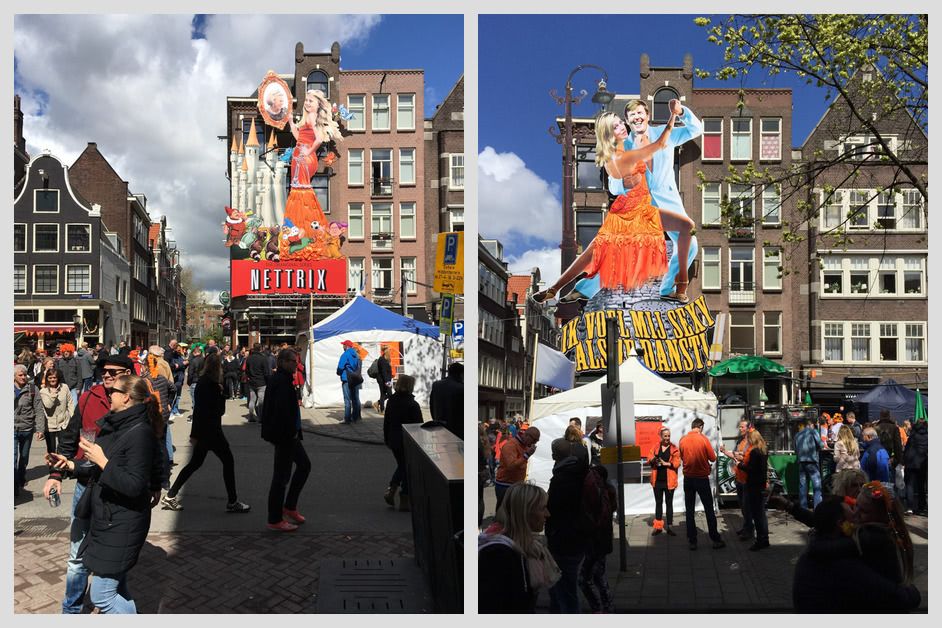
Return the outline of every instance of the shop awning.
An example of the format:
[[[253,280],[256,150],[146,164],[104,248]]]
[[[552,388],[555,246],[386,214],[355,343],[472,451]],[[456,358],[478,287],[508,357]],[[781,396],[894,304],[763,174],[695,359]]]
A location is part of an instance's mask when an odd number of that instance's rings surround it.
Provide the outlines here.
[[[753,374],[770,375],[780,375],[788,372],[787,368],[773,361],[761,356],[752,356],[746,355],[732,358],[719,363],[709,370],[710,375],[716,377],[727,375],[748,376]]]
[[[27,335],[41,335],[63,333],[73,333],[76,325],[63,323],[54,324],[46,323],[21,323],[14,325],[14,333],[23,333]]]

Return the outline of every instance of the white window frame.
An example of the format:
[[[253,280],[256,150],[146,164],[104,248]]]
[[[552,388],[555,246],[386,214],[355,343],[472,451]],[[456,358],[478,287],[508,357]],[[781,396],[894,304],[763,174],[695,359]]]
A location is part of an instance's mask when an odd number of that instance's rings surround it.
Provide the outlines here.
[[[756,291],[756,277],[755,248],[748,246],[730,246],[728,260],[729,294],[730,303],[754,303]],[[739,265],[744,268],[744,264],[751,264],[752,274],[751,281],[752,287],[748,288],[748,282],[741,278],[739,290],[734,289],[733,276],[733,265]],[[733,250],[748,250],[751,254],[750,260],[733,260]],[[740,272],[741,276],[744,277],[744,272]]]
[[[399,203],[399,240],[415,240],[417,237],[417,203],[414,201],[405,201]],[[411,215],[412,223],[411,233],[407,232],[403,225],[405,218]],[[405,210],[411,205],[410,214]]]
[[[718,291],[722,289],[722,247],[701,246],[703,272],[701,275],[701,290],[714,290]],[[707,275],[706,270],[708,266],[716,268],[717,281],[716,285],[709,285],[706,283]],[[708,252],[712,255],[715,251],[715,259],[707,259]]]
[[[783,288],[783,284],[782,277],[779,277],[779,266],[783,266],[782,261],[782,248],[775,246],[762,248],[763,265],[763,271],[762,275],[763,281],[762,290],[768,292],[781,292]],[[771,283],[768,279],[767,272],[770,272],[770,267],[775,276],[773,277]],[[772,252],[776,253],[771,256],[768,254]]]
[[[823,190],[816,191],[820,194],[819,201],[820,210],[819,227],[822,231],[830,231],[840,227],[847,219],[847,213],[845,200],[849,197],[846,190],[838,189],[833,191],[829,199],[827,199]],[[831,226],[828,216],[828,209],[830,208],[832,212],[836,209],[837,213],[836,222]]]
[[[347,170],[348,182],[348,186],[353,187],[364,187],[364,177],[365,167],[364,162],[365,150],[362,148],[357,148],[355,149],[348,149],[348,165]],[[358,162],[360,169],[360,175],[358,179],[355,178],[353,174],[353,167],[357,165]],[[359,160],[354,156],[357,152],[359,155]]]
[[[874,357],[878,352],[878,346],[876,353],[874,350],[874,341],[873,328],[874,324],[879,325],[879,322],[869,321],[849,321],[851,331],[847,341],[849,345],[850,352],[848,353],[849,361],[857,363],[869,363],[874,362]],[[868,341],[862,345],[867,347],[867,357],[864,359],[855,359],[853,351],[854,349],[854,339],[863,339]]]
[[[374,251],[392,251],[395,238],[395,234],[393,225],[394,213],[392,202],[370,203],[370,229],[371,249]],[[381,225],[388,220],[388,228],[384,229]],[[379,238],[381,234],[389,235],[389,239]],[[380,229],[376,226],[375,219],[380,221]],[[377,206],[379,207],[381,213],[377,214]]]
[[[709,162],[719,162],[723,161],[725,155],[724,150],[724,132],[725,122],[723,118],[703,118],[704,128],[703,136],[719,136],[720,153],[719,157],[705,157],[705,150],[700,161]],[[719,122],[720,127],[718,132],[706,132],[706,124],[707,120]]]
[[[60,293],[59,286],[60,288],[60,266],[57,264],[33,264],[32,291],[32,295],[56,295]],[[51,292],[38,292],[37,290],[36,271],[41,268],[55,268],[56,272],[55,290]]]
[[[752,354],[756,354],[756,320],[755,311],[747,310],[733,310],[728,318],[729,347],[729,352],[733,354],[732,335],[733,329],[734,327],[743,329],[747,327],[746,325],[733,325],[733,314],[747,314],[751,315],[752,319],[751,325],[749,326],[752,330]]]
[[[752,161],[753,148],[753,122],[752,118],[733,118],[730,122],[731,143],[730,160],[732,162]],[[735,153],[736,142],[734,140],[738,137],[749,137],[748,148],[748,156],[737,156]],[[734,130],[737,122],[748,122],[748,132]]]
[[[841,157],[847,156],[847,161],[866,161],[874,159],[878,159],[881,154],[881,150],[874,146],[875,136],[856,135],[847,137],[838,142],[838,149]],[[898,149],[897,135],[882,135],[888,145],[891,152],[896,153]],[[869,145],[871,150],[863,151],[859,151],[859,149]],[[848,151],[848,146],[855,147]],[[848,156],[851,152],[856,154]]]
[[[68,264],[65,266],[66,274],[63,290],[64,294],[91,294],[92,288],[92,268],[90,264]],[[88,268],[88,290],[73,291],[68,289],[69,275],[69,270],[75,268]]]
[[[63,244],[65,248],[65,253],[69,254],[71,253],[86,254],[92,252],[92,234],[93,232],[91,223],[66,223],[66,231]],[[76,250],[74,251],[69,248],[69,227],[73,226],[88,227],[88,248],[84,250]]]
[[[762,197],[762,216],[761,221],[764,226],[775,226],[781,224],[782,207],[781,188],[780,184],[772,184],[763,186]],[[767,206],[769,200],[768,190],[773,190],[778,203],[777,211],[774,219],[769,217],[769,209]]]
[[[347,108],[350,113],[354,114],[354,118],[346,122],[346,127],[348,131],[357,132],[365,132],[367,127],[365,114],[366,110],[366,94],[349,94],[347,97]],[[351,99],[362,99],[360,105],[354,105]],[[357,123],[356,127],[353,122]]]
[[[365,257],[348,257],[347,260],[348,284],[348,291],[352,290],[356,292],[361,289],[366,290],[367,285],[365,279]],[[359,281],[356,281],[355,273],[355,266],[358,261],[359,265]]]
[[[390,108],[391,102],[391,96],[388,94],[371,94],[371,129],[373,132],[382,131],[391,131],[391,112]],[[385,99],[386,104],[385,108],[387,117],[387,122],[385,127],[377,126],[377,116],[382,110],[377,104],[378,99],[380,100]]]
[[[397,130],[402,130],[415,131],[415,119],[416,97],[415,93],[409,94],[397,94],[397,105],[396,126]],[[406,125],[402,123],[402,111],[408,111],[411,118],[411,125]],[[405,98],[411,99],[405,107],[403,104]]]
[[[876,359],[882,363],[896,363],[901,362],[900,357],[902,356],[901,349],[905,348],[901,346],[900,324],[894,322],[881,322],[877,324],[878,330],[877,336],[874,340],[877,348],[876,355]],[[882,349],[883,339],[895,339],[897,360],[884,359]],[[884,336],[884,330],[892,327],[892,333]]]
[[[44,214],[56,214],[60,213],[61,207],[61,191],[57,189],[43,188],[33,189],[33,213]],[[41,211],[37,209],[37,196],[39,192],[53,192],[56,196],[56,209],[47,211],[45,210]]]
[[[463,190],[466,172],[465,169],[464,153],[453,153],[449,155],[449,190]],[[456,179],[455,172],[460,168],[461,175],[460,184],[455,183]],[[456,158],[461,160],[460,165],[456,164]]]
[[[416,148],[398,148],[398,186],[414,186],[416,183]],[[403,175],[403,156],[410,153],[411,153],[411,177],[408,181]]]
[[[899,201],[898,223],[911,211],[915,211],[916,221],[916,227],[897,227],[896,231],[905,232],[919,232],[924,231],[923,222],[923,209],[925,201],[920,191],[914,188],[906,188],[901,190]],[[918,202],[914,204],[909,201],[910,195],[918,198]]]
[[[876,251],[864,254],[823,255],[820,274],[821,289],[820,298],[842,298],[922,299],[926,297],[926,273],[927,259],[925,255],[883,254]],[[862,268],[852,268],[852,259],[867,259],[868,292],[852,292],[851,287],[851,275],[863,273]],[[919,273],[920,293],[905,293],[906,273]],[[840,274],[841,279],[841,292],[825,292],[825,274],[830,275]],[[882,276],[892,272],[896,278],[896,292],[882,292]]]
[[[464,205],[460,206],[448,206],[447,209],[449,217],[448,219],[449,225],[449,232],[459,231],[455,227],[460,224],[462,232],[464,229]]]
[[[350,241],[362,242],[365,238],[365,211],[363,202],[348,202],[348,236]],[[359,220],[359,234],[355,233],[353,226],[355,218]]]
[[[847,230],[852,231],[873,231],[872,212],[872,208],[875,198],[874,191],[866,189],[853,189],[848,191],[847,198],[847,203],[845,216],[847,216]],[[860,207],[864,207],[863,203],[858,200],[862,197],[866,199],[866,209],[864,213],[866,220],[866,224],[856,224],[853,219],[849,217],[851,210]]]
[[[722,214],[722,184],[718,182],[704,182],[701,187],[701,210],[703,225],[717,225],[721,224]],[[710,219],[706,214],[707,200],[715,201],[716,205],[716,215],[715,220]],[[713,191],[715,185],[715,196]]]
[[[14,235],[14,246],[13,253],[27,253],[29,248],[29,231],[27,223],[14,223],[14,233],[17,227],[22,227],[23,231],[23,249],[15,249],[15,232]]]
[[[822,363],[844,363],[847,352],[847,348],[848,338],[846,334],[846,326],[844,321],[823,321],[821,325],[822,351]],[[827,338],[840,338],[840,346],[841,355],[839,359],[827,359]],[[832,331],[840,330],[838,335],[833,333],[829,335],[828,333],[829,325]]]
[[[22,295],[28,294],[28,278],[27,265],[23,264],[13,264],[14,271],[13,276],[13,294]],[[20,291],[16,289],[16,274],[17,270],[22,270],[23,282],[23,289]]]
[[[411,270],[412,274],[411,279],[408,283],[408,289],[407,294],[412,295],[417,294],[418,285],[414,282],[418,281],[417,270],[418,272],[417,259],[415,256],[405,256],[400,258],[400,280],[401,282],[402,273]],[[411,269],[406,266],[407,260],[411,260]]]
[[[762,337],[763,355],[783,355],[783,311],[762,311],[763,326]],[[779,350],[775,351],[767,350],[766,345],[767,334],[769,329],[777,330]],[[768,314],[778,314],[778,325],[773,325],[768,324]]]
[[[33,244],[32,253],[59,253],[61,249],[61,231],[59,223],[34,223],[33,225],[32,242]],[[37,244],[37,226],[54,226],[56,229],[56,246],[55,250],[39,250],[36,248]]]
[[[748,184],[728,184],[728,198],[732,212],[740,218],[748,218],[750,223],[747,228],[753,229],[756,217],[756,211],[755,186]],[[747,202],[750,208],[750,216],[746,217],[743,208]]]
[[[922,363],[926,362],[926,337],[925,333],[926,327],[926,323],[919,321],[906,321],[901,323],[903,325],[902,344],[903,351],[900,355],[904,357],[903,361],[907,363]],[[920,353],[922,358],[918,360],[909,360],[908,355],[907,340],[916,339],[917,337],[920,341]],[[915,331],[915,327],[918,327],[919,335],[911,335],[909,331]]]
[[[781,161],[782,149],[782,117],[774,118],[769,117],[765,118],[760,118],[760,142],[759,153],[760,161],[765,162]],[[762,156],[762,142],[765,137],[770,137],[774,136],[778,138],[778,153],[776,157],[764,158]],[[775,120],[778,124],[778,129],[775,133],[765,131],[763,127],[765,122],[769,122]]]
[[[373,292],[377,290],[388,290],[390,295],[394,289],[395,279],[393,275],[395,269],[392,257],[375,257],[370,259],[370,272],[371,282],[370,291]],[[378,285],[377,277],[379,277],[381,272],[389,272],[389,286],[382,286]],[[388,263],[389,267],[388,269],[378,267],[382,263]]]

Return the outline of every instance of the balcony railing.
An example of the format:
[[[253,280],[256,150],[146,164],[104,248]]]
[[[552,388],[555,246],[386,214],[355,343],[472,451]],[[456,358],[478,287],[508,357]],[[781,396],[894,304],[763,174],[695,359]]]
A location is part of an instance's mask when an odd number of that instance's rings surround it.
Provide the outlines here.
[[[370,182],[371,198],[377,198],[392,197],[394,180],[391,178],[371,178]]]
[[[754,282],[735,282],[728,284],[729,296],[729,304],[734,305],[751,305],[756,303],[756,287]]]
[[[386,233],[381,232],[371,234],[371,250],[374,252],[392,252],[393,249],[394,233]]]
[[[730,228],[728,232],[728,237],[730,241],[755,241],[755,232],[754,228],[750,226],[745,227],[738,227]]]

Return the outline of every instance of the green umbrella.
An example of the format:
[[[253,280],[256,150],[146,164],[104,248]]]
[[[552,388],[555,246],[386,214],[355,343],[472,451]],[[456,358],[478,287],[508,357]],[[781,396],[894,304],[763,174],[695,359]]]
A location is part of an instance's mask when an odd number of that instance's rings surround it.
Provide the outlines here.
[[[739,356],[720,362],[708,371],[710,375],[716,377],[727,375],[739,375],[748,376],[752,374],[768,374],[777,375],[789,372],[784,366],[766,358],[759,356]]]
[[[927,420],[927,416],[924,405],[923,399],[921,393],[917,388],[916,393],[915,407],[914,414],[914,421],[921,420]]]

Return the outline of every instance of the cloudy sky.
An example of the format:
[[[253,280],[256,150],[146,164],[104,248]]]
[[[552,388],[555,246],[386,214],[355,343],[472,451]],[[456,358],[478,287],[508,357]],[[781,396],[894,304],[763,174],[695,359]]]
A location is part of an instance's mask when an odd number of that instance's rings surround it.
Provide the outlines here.
[[[269,69],[292,73],[296,42],[303,42],[305,51],[327,51],[335,40],[341,43],[341,69],[421,68],[426,70],[425,112],[433,112],[463,72],[462,16],[458,16],[190,15],[16,15],[14,21],[14,90],[21,96],[28,153],[34,156],[46,150],[71,165],[90,141],[94,143],[135,194],[145,194],[152,219],[166,214],[175,240],[184,253],[184,264],[193,268],[197,281],[212,294],[228,287],[228,254],[222,243],[223,206],[228,203],[227,150],[231,140],[224,143],[216,138],[226,133],[226,96],[250,96]],[[422,37],[403,36],[420,32]]]

